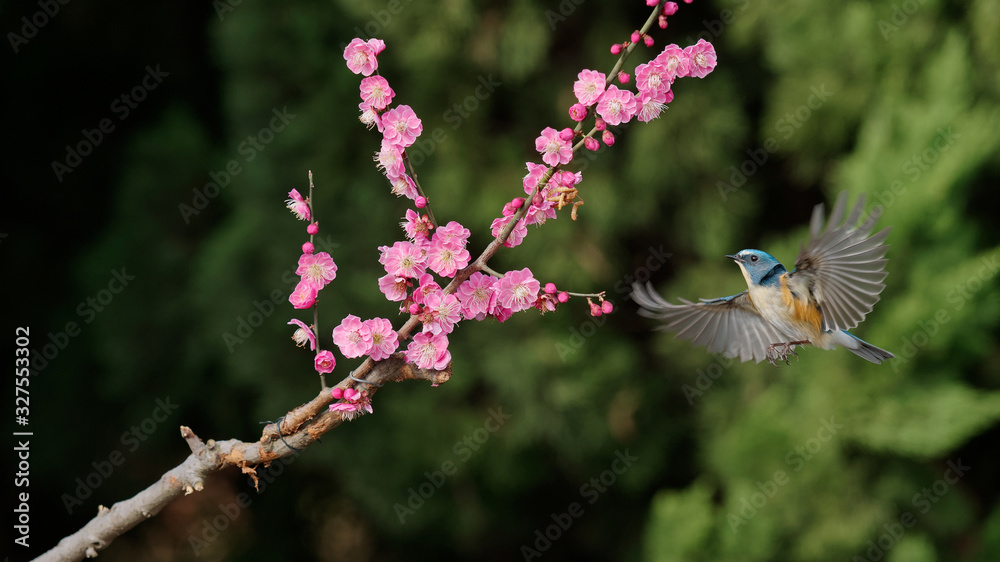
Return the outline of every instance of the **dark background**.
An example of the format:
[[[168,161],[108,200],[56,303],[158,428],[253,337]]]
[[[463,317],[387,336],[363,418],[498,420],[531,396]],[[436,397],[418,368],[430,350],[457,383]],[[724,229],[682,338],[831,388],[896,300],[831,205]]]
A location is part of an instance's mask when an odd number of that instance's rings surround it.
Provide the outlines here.
[[[552,314],[520,313],[506,323],[464,321],[451,338],[454,378],[439,388],[413,383],[394,385],[375,397],[375,414],[343,425],[287,465],[273,465],[260,495],[233,469],[115,541],[101,556],[111,560],[197,560],[524,560],[523,546],[537,548],[545,560],[994,560],[1000,557],[1000,513],[997,482],[1000,402],[998,181],[1000,177],[1000,9],[995,2],[699,2],[682,5],[652,49],[639,49],[625,65],[629,71],[668,44],[712,40],[720,65],[707,79],[679,79],[671,108],[652,124],[633,123],[584,167],[579,221],[562,214],[490,262],[499,271],[529,266],[540,280],[580,293],[607,290],[617,313],[595,320],[579,298]],[[458,220],[470,229],[473,256],[489,243],[489,223],[521,188],[525,160],[539,161],[532,144],[542,127],[567,127],[572,84],[581,68],[611,69],[610,45],[641,25],[649,11],[641,2],[296,2],[273,5],[182,2],[155,4],[70,1],[14,49],[10,38],[43,9],[38,2],[4,2],[2,219],[0,244],[8,342],[17,326],[30,326],[32,357],[30,424],[31,437],[31,549],[8,543],[14,561],[42,553],[106,507],[143,489],[189,454],[177,428],[186,424],[203,438],[256,440],[262,426],[316,394],[310,354],[291,345],[285,273],[294,268],[305,233],[282,204],[290,188],[305,189],[312,169],[321,231],[340,270],[319,305],[322,337],[345,315],[398,318],[376,287],[378,247],[402,238],[397,225],[409,204],[392,196],[370,159],[380,139],[357,122],[357,76],[345,69],[342,47],[360,32],[386,40],[379,71],[424,121],[418,173],[440,221]],[[791,266],[815,204],[832,201],[842,189],[883,206],[882,226],[893,226],[884,298],[856,333],[898,357],[877,367],[845,351],[804,350],[789,366],[734,364],[652,329],[625,298],[629,280],[651,278],[669,299],[724,296],[743,290],[743,280],[724,254],[758,246]],[[113,125],[69,173],[52,170],[103,121]],[[195,215],[181,213],[234,160],[240,171]],[[167,74],[126,116],[118,99],[142,84],[149,67]],[[250,159],[247,144],[283,109],[295,117]],[[401,523],[396,508],[428,481],[435,491]],[[258,309],[267,318],[237,345],[225,340]],[[569,511],[578,514],[550,545],[537,537]],[[510,416],[496,432],[483,431],[493,410]],[[492,79],[501,85],[480,101],[475,87]],[[338,356],[340,377],[360,362]],[[458,468],[442,482],[437,474],[450,461]],[[456,121],[455,103],[475,108]],[[135,277],[121,291],[115,274]],[[969,466],[957,480],[949,466]]]

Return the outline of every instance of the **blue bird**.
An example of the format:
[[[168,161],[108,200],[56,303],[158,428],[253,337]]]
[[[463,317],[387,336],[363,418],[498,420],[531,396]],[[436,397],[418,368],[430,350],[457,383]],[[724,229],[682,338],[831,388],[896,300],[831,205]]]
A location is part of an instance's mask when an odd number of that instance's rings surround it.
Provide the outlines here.
[[[857,326],[872,309],[884,287],[888,228],[870,236],[878,215],[874,214],[862,219],[864,196],[860,197],[844,224],[847,194],[841,192],[827,226],[823,230],[824,208],[822,204],[815,206],[810,227],[810,240],[797,257],[794,270],[790,272],[770,254],[756,249],[746,249],[727,257],[737,262],[749,288],[736,295],[693,303],[682,299],[680,304],[671,304],[654,291],[651,284],[633,284],[632,298],[641,308],[642,316],[667,320],[660,328],[676,331],[678,339],[688,339],[712,352],[747,360],[787,361],[796,346],[811,344],[821,349],[832,349],[839,345],[877,365],[894,355],[864,341],[846,331]]]

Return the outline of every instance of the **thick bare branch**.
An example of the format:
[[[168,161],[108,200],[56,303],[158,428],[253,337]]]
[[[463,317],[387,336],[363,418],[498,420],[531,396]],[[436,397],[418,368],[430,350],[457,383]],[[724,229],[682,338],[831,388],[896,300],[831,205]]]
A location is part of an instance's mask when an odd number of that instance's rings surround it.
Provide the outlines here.
[[[181,425],[180,432],[193,452],[181,464],[163,474],[157,482],[130,498],[114,504],[110,509],[100,505],[97,515],[80,530],[64,538],[53,548],[35,559],[43,562],[76,561],[95,557],[115,539],[143,521],[156,515],[174,499],[203,489],[205,479],[209,474],[230,466],[236,466],[256,480],[256,466],[289,456],[307,447],[343,421],[341,413],[329,411],[329,406],[333,401],[330,388],[323,388],[315,398],[289,412],[280,422],[282,434],[276,423],[266,426],[259,441],[245,442],[236,439],[204,442],[188,427]],[[410,380],[425,380],[439,385],[451,378],[451,365],[442,371],[419,369],[405,362],[400,352],[382,361],[372,363],[366,380],[373,385],[366,389],[371,394],[378,390],[378,386],[387,382]],[[348,388],[360,383],[346,377],[338,386]]]

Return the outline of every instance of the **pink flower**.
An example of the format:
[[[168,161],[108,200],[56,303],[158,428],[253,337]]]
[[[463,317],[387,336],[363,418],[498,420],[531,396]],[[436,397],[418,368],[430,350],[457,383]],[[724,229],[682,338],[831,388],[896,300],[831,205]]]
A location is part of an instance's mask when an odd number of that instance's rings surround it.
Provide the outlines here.
[[[416,244],[420,245],[429,241],[430,235],[430,231],[433,227],[427,215],[422,215],[411,209],[407,209],[405,216],[405,220],[399,224],[404,230],[408,239]]]
[[[296,189],[292,189],[288,194],[289,198],[286,202],[286,207],[300,220],[310,221],[311,217],[311,212],[308,203],[300,194]]]
[[[333,341],[339,348],[342,354],[348,358],[355,358],[370,353],[373,343],[373,339],[370,327],[361,322],[360,318],[349,314],[332,332]]]
[[[329,407],[330,411],[341,412],[343,419],[351,420],[362,411],[373,413],[373,409],[370,402],[370,398],[367,391],[358,391],[352,387],[345,390],[338,388],[333,388],[332,395],[334,399],[343,399],[344,401],[333,404]]]
[[[534,307],[542,313],[551,312],[556,309],[556,299],[555,295],[549,294],[542,294],[536,301]]]
[[[527,227],[524,218],[520,219],[511,231],[507,239],[504,243],[504,247],[512,248],[520,245],[527,233]],[[491,232],[494,237],[499,237],[504,228],[508,225],[514,216],[505,216],[505,217],[494,219],[491,225]]]
[[[291,325],[295,325],[299,327],[293,334],[292,338],[295,342],[297,347],[303,347],[307,341],[310,345],[310,350],[314,351],[316,348],[316,336],[311,327],[296,319],[293,319],[286,324]]]
[[[405,175],[405,167],[402,153],[399,147],[391,143],[387,142],[383,139],[380,151],[375,154],[374,160],[378,162],[378,166],[389,179],[392,183],[397,178]]]
[[[377,111],[365,102],[359,103],[359,109],[361,113],[359,116],[359,121],[366,126],[369,131],[373,126],[377,126],[377,129],[380,133],[383,132],[383,126],[381,122],[381,118]]]
[[[406,278],[395,276],[391,274],[387,274],[378,280],[379,288],[389,301],[396,302],[402,301],[406,299],[408,289],[410,284]]]
[[[653,94],[668,91],[672,81],[667,70],[662,63],[655,59],[646,64],[641,64],[636,67],[636,85],[640,94],[644,94],[648,93]]]
[[[533,277],[531,272],[527,267],[519,271],[509,271],[499,280],[497,288],[498,292],[498,301],[503,307],[511,309],[512,313],[532,307],[536,301],[541,284]]]
[[[446,334],[431,334],[426,332],[415,335],[405,351],[406,361],[413,363],[419,368],[441,370],[447,367],[451,360],[451,355],[447,348],[448,340]]]
[[[369,354],[373,360],[378,361],[389,357],[398,348],[398,335],[393,329],[390,321],[382,318],[373,318],[362,323],[369,328],[372,339],[372,344]]]
[[[435,282],[433,276],[430,274],[425,273],[418,281],[418,287],[413,294],[413,301],[417,304],[424,304],[426,298],[432,295],[442,293],[442,290],[439,284]]]
[[[402,105],[389,110],[382,115],[382,121],[384,128],[384,140],[401,148],[409,147],[422,132],[422,122],[408,105]]]
[[[675,44],[669,44],[654,60],[663,66],[666,71],[666,76],[671,83],[675,78],[688,76],[690,69],[690,59],[687,53]]]
[[[569,108],[569,114],[572,120],[576,122],[583,121],[587,117],[588,113],[586,106],[578,102]]]
[[[460,301],[462,315],[467,319],[475,318],[481,320],[492,308],[496,299],[495,282],[494,278],[481,272],[475,272],[464,282],[458,288],[456,292]]]
[[[366,42],[359,38],[354,38],[345,49],[344,54],[344,58],[347,63],[348,68],[355,74],[362,74],[369,77],[378,67],[377,55],[386,48],[384,42],[378,39],[371,39]]]
[[[322,350],[317,353],[314,359],[314,366],[317,372],[322,373],[331,373],[334,369],[336,365],[336,359],[330,350]]]
[[[532,195],[541,178],[549,168],[544,165],[539,165],[531,162],[527,162],[526,165],[529,172],[523,179],[523,185],[525,193],[529,195]]]
[[[424,331],[435,334],[440,333],[450,333],[460,319],[461,307],[457,297],[453,294],[444,294],[442,290],[423,296],[423,303],[425,308],[422,320],[424,324]]]
[[[454,277],[457,271],[467,266],[471,258],[470,253],[464,247],[464,242],[461,246],[457,243],[442,239],[435,235],[434,239],[431,243],[427,253],[427,264],[430,269],[436,273],[444,277]]]
[[[660,113],[666,108],[666,104],[673,99],[673,95],[672,91],[667,91],[666,93],[662,92],[653,93],[649,92],[642,93],[639,99],[639,110],[637,115],[637,119],[642,122],[648,122],[659,117]]]
[[[716,67],[717,61],[716,53],[713,45],[703,39],[699,39],[697,44],[687,47],[684,51],[690,61],[690,75],[700,78],[704,78]]]
[[[418,197],[418,193],[415,182],[413,180],[410,176],[405,173],[396,177],[389,177],[391,184],[392,182],[391,192],[398,197],[403,196],[415,201]]]
[[[376,75],[362,79],[360,85],[360,96],[363,101],[371,107],[377,110],[382,110],[386,108],[391,101],[395,94],[385,78]]]
[[[542,132],[540,136],[536,138],[535,144],[536,150],[542,154],[542,161],[551,166],[555,166],[561,164],[567,164],[572,158],[572,146],[570,142],[561,139],[558,131],[550,127],[546,127]]]
[[[425,257],[422,251],[410,242],[398,241],[391,247],[383,246],[379,248],[382,252],[379,262],[383,264],[387,273],[400,277],[411,278],[418,278],[425,273],[426,269]]]
[[[439,241],[446,244],[452,244],[464,248],[470,235],[470,230],[459,223],[455,221],[450,221],[446,226],[438,228],[434,235],[435,241]]]
[[[498,322],[503,323],[512,316],[512,311],[510,308],[504,307],[498,299],[494,302],[494,306],[491,310],[490,313]]]
[[[585,69],[578,74],[578,79],[574,84],[574,92],[579,102],[585,106],[589,106],[594,104],[605,90],[606,78],[605,74],[595,71]]]
[[[315,254],[302,254],[298,261],[298,267],[294,273],[301,276],[302,280],[311,282],[316,285],[317,289],[321,289],[331,282],[336,277],[337,267],[329,254],[325,252]]]
[[[612,85],[605,91],[597,105],[597,112],[606,123],[612,125],[618,125],[631,119],[638,109],[638,103],[633,94],[627,90],[619,90],[616,86]]]
[[[311,282],[301,279],[289,297],[289,300],[295,309],[306,309],[312,307],[315,302],[317,295],[317,287]]]

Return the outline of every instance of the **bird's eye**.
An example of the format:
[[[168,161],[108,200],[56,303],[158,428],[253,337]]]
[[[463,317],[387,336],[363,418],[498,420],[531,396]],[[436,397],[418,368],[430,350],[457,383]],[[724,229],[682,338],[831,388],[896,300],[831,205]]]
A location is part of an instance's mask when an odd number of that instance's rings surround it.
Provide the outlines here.
[[[758,260],[758,256],[756,255],[751,255],[750,257],[750,261],[753,262],[759,261]]]

